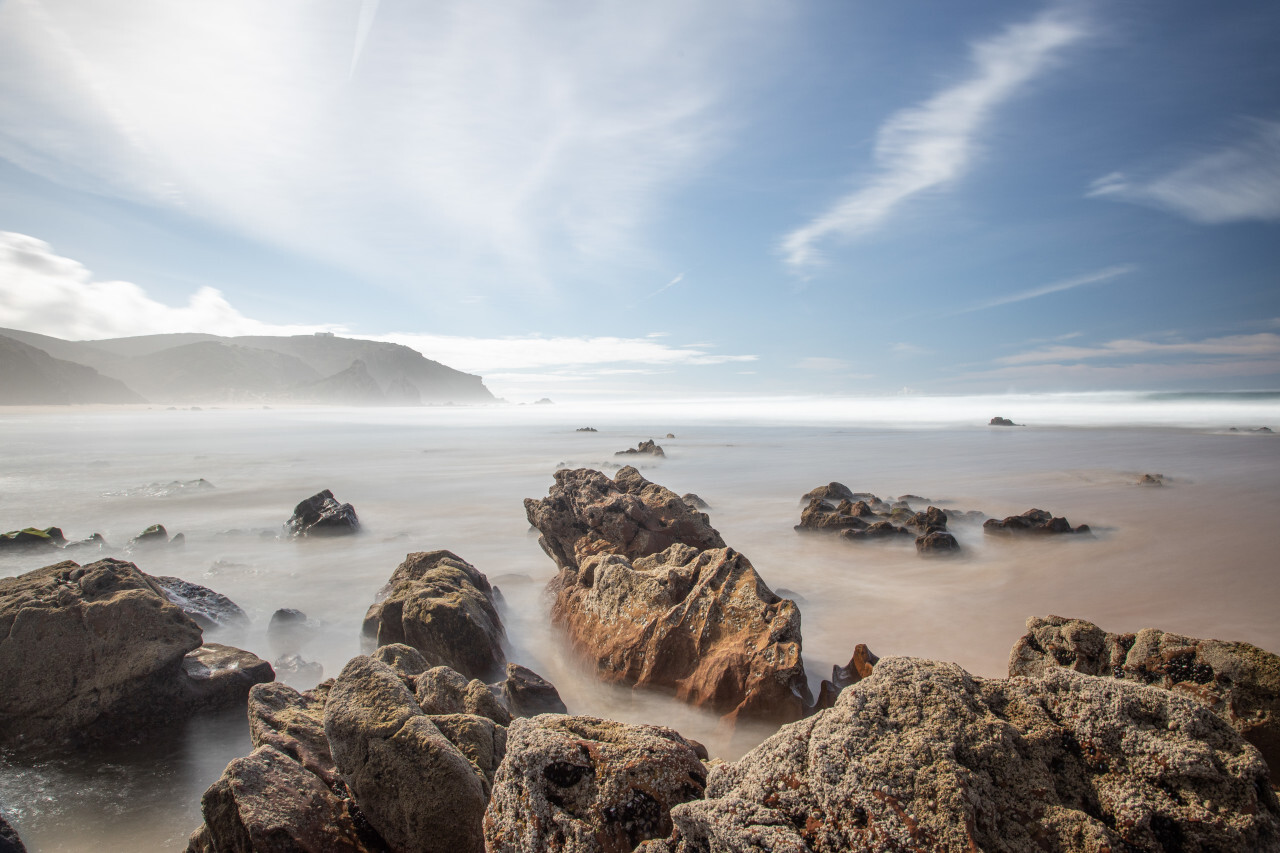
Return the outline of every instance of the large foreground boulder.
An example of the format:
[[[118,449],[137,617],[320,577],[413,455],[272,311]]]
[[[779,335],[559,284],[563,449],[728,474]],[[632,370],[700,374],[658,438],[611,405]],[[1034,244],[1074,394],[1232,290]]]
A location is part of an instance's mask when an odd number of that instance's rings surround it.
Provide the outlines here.
[[[1091,675],[1110,677],[1166,688],[1204,704],[1257,747],[1272,770],[1272,781],[1280,784],[1280,657],[1247,643],[1193,638],[1149,628],[1130,635],[1110,633],[1085,620],[1053,616],[1029,618],[1026,635],[1018,640],[1010,654],[1009,675],[1039,676],[1060,666]]]
[[[678,699],[720,714],[731,725],[740,717],[786,722],[800,718],[811,701],[801,655],[800,613],[794,603],[771,592],[744,555],[726,547],[700,551],[677,543],[658,554],[634,560],[611,554],[585,558],[578,570],[563,569],[554,585],[553,621],[562,626],[579,652],[593,662],[604,680],[674,690]]]
[[[365,616],[363,628],[365,635],[376,639],[377,645],[403,644],[418,650],[431,666],[445,665],[470,678],[498,677],[506,663],[502,647],[505,632],[495,605],[493,589],[485,575],[452,552],[442,551],[410,553],[394,572]]]
[[[529,522],[541,532],[541,545],[562,570],[551,586],[556,595],[552,620],[563,627],[579,652],[594,663],[603,679],[674,691],[683,700],[718,712],[732,725],[741,715],[784,722],[800,718],[811,701],[801,655],[800,615],[794,603],[773,594],[744,555],[727,547],[706,514],[693,509],[672,491],[650,482],[630,467],[621,469],[613,480],[592,470],[559,471],[547,499],[524,501]]]
[[[871,676],[843,691],[834,708],[787,726],[734,764],[720,766],[709,774],[706,800],[673,808],[673,835],[638,847],[644,853],[712,851],[958,851],[1271,851],[1280,850],[1280,805],[1267,781],[1267,769],[1256,750],[1203,706],[1167,691],[1054,669],[1039,679],[983,680],[951,664],[904,658],[881,659]]]
[[[271,667],[249,653],[223,646],[201,647],[201,629],[166,597],[161,586],[131,563],[107,558],[82,567],[69,561],[0,581],[0,743],[54,743],[105,738],[128,738],[144,734],[150,726],[171,722],[193,712],[225,706],[243,700],[253,682],[272,679]]]
[[[483,820],[487,853],[526,853],[530,851],[588,853],[627,853],[645,839],[665,837],[671,832],[670,808],[702,797],[706,772],[692,744],[670,729],[654,726],[633,725],[585,716],[546,715],[514,721],[508,734],[507,755],[495,778],[492,800]]]
[[[677,543],[700,549],[727,547],[707,515],[692,508],[673,492],[643,478],[635,468],[628,466],[619,470],[612,481],[603,473],[589,469],[561,470],[555,472],[555,481],[546,498],[524,500],[529,523],[540,532],[540,545],[561,569],[576,568],[581,559],[595,554],[618,554],[633,559],[655,554]]]
[[[0,853],[26,853],[26,849],[17,832],[8,822],[1,813],[0,816]]]

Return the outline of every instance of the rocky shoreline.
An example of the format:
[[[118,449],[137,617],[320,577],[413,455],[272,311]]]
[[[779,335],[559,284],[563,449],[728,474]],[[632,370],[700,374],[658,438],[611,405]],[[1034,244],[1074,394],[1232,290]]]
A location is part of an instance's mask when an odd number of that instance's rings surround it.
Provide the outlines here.
[[[60,563],[0,582],[0,746],[39,752],[144,737],[148,728],[228,705],[245,707],[254,752],[231,762],[201,800],[204,823],[190,836],[188,851],[674,851],[1280,850],[1280,814],[1271,767],[1280,768],[1280,657],[1247,644],[1189,638],[1152,629],[1114,635],[1082,620],[1033,616],[1011,649],[1008,679],[979,679],[952,663],[876,655],[860,644],[813,699],[805,672],[799,607],[771,590],[745,556],[729,546],[697,505],[625,466],[612,478],[591,469],[559,470],[546,497],[525,500],[526,515],[556,568],[549,618],[601,680],[664,692],[718,715],[727,731],[746,719],[776,724],[777,732],[734,763],[725,763],[673,729],[569,714],[553,685],[510,659],[497,590],[482,571],[448,550],[410,553],[392,575],[364,618],[371,654],[353,657],[336,677],[303,692],[278,682],[269,663],[238,649],[203,642],[201,628],[240,609],[214,592],[174,577],[153,578],[121,559]],[[916,542],[983,519],[909,494],[890,502],[834,483],[809,493],[799,529],[864,535],[878,524],[913,532]],[[983,534],[1087,532],[1039,510],[983,524]],[[354,510],[321,493],[312,509],[354,520]],[[23,848],[0,817],[0,851]]]

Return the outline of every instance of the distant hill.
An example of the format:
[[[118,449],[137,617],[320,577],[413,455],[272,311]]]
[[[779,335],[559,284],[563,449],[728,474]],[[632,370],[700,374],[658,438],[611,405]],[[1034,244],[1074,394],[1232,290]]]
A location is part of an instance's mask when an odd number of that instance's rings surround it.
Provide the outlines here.
[[[140,403],[145,401],[122,382],[102,375],[90,367],[53,357],[43,350],[7,336],[0,335],[0,405],[59,405],[75,403]]]
[[[480,377],[452,369],[402,345],[324,335],[283,337],[257,336],[228,337],[190,333],[73,342],[28,332],[0,329],[0,335],[56,358],[96,369],[102,376],[118,380],[152,403],[239,402],[308,402],[357,405],[490,402],[495,400]]]

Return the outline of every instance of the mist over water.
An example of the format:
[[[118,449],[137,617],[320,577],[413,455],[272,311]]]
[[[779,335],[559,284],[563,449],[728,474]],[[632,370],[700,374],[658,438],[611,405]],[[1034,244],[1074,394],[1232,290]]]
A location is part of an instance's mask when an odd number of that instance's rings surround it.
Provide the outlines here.
[[[1265,424],[1280,430],[1280,399],[1275,395],[1071,395],[843,400],[733,400],[489,408],[57,411],[0,412],[0,530],[57,525],[73,541],[99,531],[117,549],[154,522],[186,535],[186,547],[128,556],[149,574],[181,576],[236,600],[254,620],[246,633],[205,635],[275,659],[265,628],[274,609],[295,607],[323,626],[301,651],[333,677],[362,647],[359,627],[366,608],[406,553],[447,548],[478,567],[501,589],[511,658],[554,682],[572,712],[672,726],[732,759],[770,732],[750,730],[730,740],[714,719],[655,693],[602,685],[574,659],[550,624],[546,585],[556,572],[525,520],[522,499],[544,496],[559,465],[613,471],[627,463],[676,493],[695,492],[710,504],[710,519],[730,546],[746,554],[771,588],[797,601],[803,616],[804,655],[813,688],[862,641],[878,655],[916,655],[956,662],[977,675],[1000,678],[1027,616],[1053,614],[1085,618],[1116,632],[1147,627],[1248,642],[1279,651],[1276,509],[1280,509],[1280,437],[1245,431]],[[139,748],[0,767],[0,800],[31,850],[177,850],[200,821],[199,797],[232,757],[249,753],[247,726],[238,714],[194,720],[186,729]],[[833,480],[887,498],[914,493],[939,506],[1003,517],[1037,507],[1093,528],[1095,536],[1006,541],[983,536],[980,524],[952,523],[964,553],[956,559],[920,559],[910,541],[864,545],[794,532],[804,491]],[[355,507],[365,528],[360,536],[295,542],[275,538],[297,502],[325,488]],[[0,557],[0,576],[16,575],[64,557],[58,553]],[[613,454],[651,437],[665,448],[666,459]],[[200,478],[217,488],[169,491],[147,486]],[[1135,486],[1142,473],[1165,474],[1164,488]],[[985,426],[993,414],[1029,425],[1018,429]],[[83,564],[98,555],[66,553]]]

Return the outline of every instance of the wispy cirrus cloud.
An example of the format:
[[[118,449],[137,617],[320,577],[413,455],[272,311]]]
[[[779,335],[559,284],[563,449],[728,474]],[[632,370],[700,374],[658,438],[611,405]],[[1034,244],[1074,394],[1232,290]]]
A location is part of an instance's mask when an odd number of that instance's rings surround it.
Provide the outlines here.
[[[1096,198],[1107,198],[1155,207],[1177,214],[1197,223],[1214,224],[1253,220],[1280,221],[1280,121],[1249,121],[1241,137],[1230,144],[1198,156],[1164,175],[1146,179],[1132,179],[1119,171],[1094,180],[1086,196]]]
[[[1274,369],[1280,369],[1280,334],[1264,332],[1262,333],[1222,336],[1189,341],[1157,341],[1137,339],[1118,339],[1095,346],[1051,346],[999,358],[998,363],[1011,365],[1102,360],[1157,360],[1188,356],[1260,359],[1270,357]]]
[[[968,313],[1028,300],[1084,286],[1104,283],[1136,271],[1137,266],[1133,264],[1124,264],[1109,267],[1089,273],[999,297],[974,306],[957,310],[956,314]]]
[[[972,73],[963,81],[943,90],[921,104],[903,110],[890,117],[879,129],[874,154],[878,170],[857,189],[836,202],[826,212],[786,235],[780,246],[786,264],[798,270],[818,261],[821,243],[830,239],[847,239],[874,229],[908,199],[953,182],[966,173],[979,149],[980,137],[997,109],[1046,71],[1064,48],[1084,38],[1089,32],[1082,20],[1054,8],[1024,23],[1009,26],[999,34],[971,45]]]

